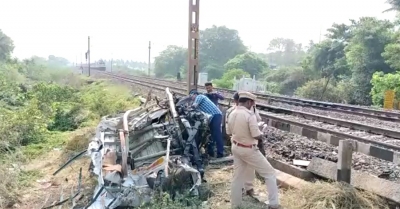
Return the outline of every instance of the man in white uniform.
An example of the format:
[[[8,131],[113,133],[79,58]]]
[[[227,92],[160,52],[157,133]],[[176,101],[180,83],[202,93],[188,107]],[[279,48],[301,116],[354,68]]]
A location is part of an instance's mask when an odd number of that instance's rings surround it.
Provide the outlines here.
[[[276,209],[280,208],[279,203],[278,187],[277,187],[275,171],[263,154],[259,150],[257,146],[258,140],[262,137],[262,133],[259,129],[256,115],[254,111],[256,96],[248,92],[239,92],[239,105],[228,115],[227,134],[233,136],[231,137],[232,145],[232,153],[234,160],[234,174],[231,189],[231,202],[233,208],[241,206],[242,200],[242,189],[245,183],[248,179],[249,171],[254,170],[265,179],[266,184],[269,196],[269,204],[268,208],[272,209]]]

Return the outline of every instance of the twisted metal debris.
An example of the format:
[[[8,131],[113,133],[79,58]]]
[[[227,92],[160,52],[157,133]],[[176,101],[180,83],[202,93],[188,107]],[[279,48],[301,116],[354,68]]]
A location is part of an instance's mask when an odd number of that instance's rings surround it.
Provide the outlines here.
[[[93,197],[85,208],[90,209],[110,208],[111,209],[125,206],[136,207],[150,202],[157,193],[168,192],[173,198],[177,195],[188,194],[192,196],[198,196],[201,183],[204,176],[204,170],[208,160],[208,156],[204,151],[209,141],[210,136],[208,126],[210,115],[190,108],[190,98],[177,98],[166,88],[166,99],[159,101],[147,107],[150,96],[143,102],[141,107],[115,115],[103,117],[96,129],[96,135],[90,142],[87,150],[80,153],[55,172],[54,175],[73,161],[86,153],[91,159],[90,171],[98,180]]]

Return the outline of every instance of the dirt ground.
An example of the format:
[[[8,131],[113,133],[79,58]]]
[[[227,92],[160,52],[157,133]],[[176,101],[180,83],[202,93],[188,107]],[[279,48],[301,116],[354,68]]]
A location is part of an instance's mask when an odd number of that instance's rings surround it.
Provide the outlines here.
[[[90,162],[90,158],[86,156],[81,157],[73,162],[54,176],[52,174],[69,159],[79,153],[67,150],[81,150],[86,149],[90,135],[93,134],[94,129],[88,128],[79,130],[72,132],[66,142],[66,146],[54,149],[22,166],[21,170],[28,173],[36,173],[26,177],[28,185],[24,189],[19,192],[20,196],[20,201],[13,206],[13,208],[24,209],[37,209],[52,205],[60,200],[60,196],[66,199],[74,195],[77,191],[80,169],[82,169],[82,183],[81,187],[83,196],[81,195],[77,197],[77,205],[85,205],[92,198],[94,186],[98,183],[96,177],[90,177],[88,170]],[[209,165],[206,172],[206,176],[207,184],[213,195],[203,204],[207,208],[230,208],[230,187],[233,174],[233,166],[229,165]],[[261,201],[266,201],[267,197],[266,190],[259,180],[255,179],[254,183],[256,192],[259,194]],[[249,196],[244,196],[243,200],[252,208],[260,208],[264,205]],[[72,208],[71,199],[67,203],[63,204],[61,208]],[[56,208],[61,209],[58,205]]]
[[[65,158],[61,152],[55,150],[45,156],[41,159],[35,160],[28,165],[25,169],[28,170],[40,170],[43,176],[31,182],[31,186],[20,192],[21,196],[20,203],[14,205],[14,208],[31,209],[41,208],[45,206],[48,206],[60,200],[61,194],[64,199],[69,198],[73,193],[76,194],[80,167],[82,167],[82,186],[84,190],[88,190],[92,189],[93,181],[89,176],[88,169],[91,160],[85,157],[74,162],[55,176],[51,174],[58,169],[62,162],[65,162]],[[70,208],[71,204],[66,204],[66,206],[61,208]]]
[[[52,175],[67,158],[63,152],[59,150],[54,150],[47,154],[40,159],[34,160],[23,169],[28,170],[41,170],[43,175],[31,183],[31,187],[21,192],[21,203],[15,204],[13,208],[28,209],[42,208],[44,206],[48,206],[60,200],[61,192],[62,192],[64,199],[69,197],[76,192],[78,181],[79,170],[82,168],[82,188],[85,194],[79,202],[83,203],[90,199],[96,179],[89,176],[88,168],[90,161],[89,157],[84,157],[74,162],[55,176]],[[232,177],[233,167],[229,165],[221,165],[223,166],[209,168],[206,173],[206,179],[210,189],[213,194],[205,204],[205,208],[219,208],[221,209],[230,208],[230,186]],[[260,200],[266,201],[267,197],[265,188],[259,180],[255,179],[255,190],[260,196]],[[246,196],[243,199],[250,208],[262,208],[263,204],[250,197]],[[69,203],[62,206],[62,208],[71,208],[70,200]]]
[[[207,180],[211,190],[215,194],[207,202],[208,208],[230,209],[231,205],[230,200],[230,190],[231,182],[233,175],[233,166],[227,165],[221,167],[209,168],[206,174],[206,180]],[[255,199],[248,196],[243,196],[244,206],[246,208],[265,208],[265,204],[261,203],[267,201],[267,196],[265,184],[262,184],[258,179],[254,179],[254,187],[255,191],[258,195],[258,200]]]
[[[50,205],[59,201],[61,196],[66,199],[74,195],[77,191],[80,170],[82,167],[82,193],[86,194],[93,191],[93,186],[96,180],[96,179],[89,176],[88,170],[91,158],[84,156],[73,162],[54,176],[52,174],[69,159],[76,155],[78,153],[67,150],[83,150],[82,147],[87,147],[88,141],[88,136],[92,134],[93,130],[92,128],[87,128],[72,132],[67,141],[65,148],[55,148],[51,151],[41,156],[36,159],[32,160],[20,169],[26,172],[35,171],[34,173],[39,172],[39,175],[33,176],[29,178],[29,184],[23,190],[19,192],[20,196],[20,202],[14,205],[14,208],[23,209],[35,209]],[[90,198],[92,197],[78,196],[77,199]],[[65,204],[64,208],[71,208],[71,204]]]

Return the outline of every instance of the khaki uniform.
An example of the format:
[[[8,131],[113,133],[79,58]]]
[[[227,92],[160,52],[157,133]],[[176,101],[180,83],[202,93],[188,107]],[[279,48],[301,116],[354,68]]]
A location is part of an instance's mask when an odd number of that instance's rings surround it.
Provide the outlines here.
[[[253,175],[251,181],[254,181],[254,170],[262,176],[265,180],[269,197],[269,203],[271,206],[279,204],[278,189],[276,181],[275,171],[267,160],[258,149],[257,146],[258,141],[254,138],[259,136],[262,134],[258,127],[256,114],[252,111],[242,106],[238,106],[229,115],[227,126],[227,134],[233,136],[231,137],[232,143],[232,152],[234,160],[234,173],[231,190],[231,202],[233,207],[237,207],[241,205],[242,201],[242,189],[245,183],[249,181],[250,179],[249,175]],[[255,100],[255,95],[247,92],[241,92],[239,94],[241,98],[246,97]]]
[[[244,186],[245,191],[248,191],[254,188],[253,182],[255,178],[255,170],[250,168],[248,169],[247,169],[243,175],[245,177],[245,181]],[[237,106],[235,105],[231,107],[226,111],[225,125],[226,131],[228,134],[228,122],[229,116]],[[254,112],[254,109],[253,112],[255,115],[258,123],[259,122],[262,120],[257,109],[256,108]]]

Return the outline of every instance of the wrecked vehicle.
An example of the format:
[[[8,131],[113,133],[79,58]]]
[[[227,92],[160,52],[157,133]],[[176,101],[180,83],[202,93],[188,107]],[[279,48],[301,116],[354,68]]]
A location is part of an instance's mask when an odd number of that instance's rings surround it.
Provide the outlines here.
[[[208,156],[205,151],[210,139],[210,134],[208,126],[210,119],[210,115],[190,108],[191,99],[188,97],[178,98],[167,88],[165,88],[166,98],[150,106],[146,100],[141,107],[112,116],[104,116],[96,129],[96,134],[89,144],[87,153],[91,158],[92,162],[89,169],[98,179],[98,184],[95,189],[92,200],[86,208],[92,209],[105,208],[111,209],[125,206],[136,207],[150,202],[156,192],[168,192],[172,197],[185,193],[195,196],[199,196],[199,187],[204,179],[204,170],[208,160]]]

